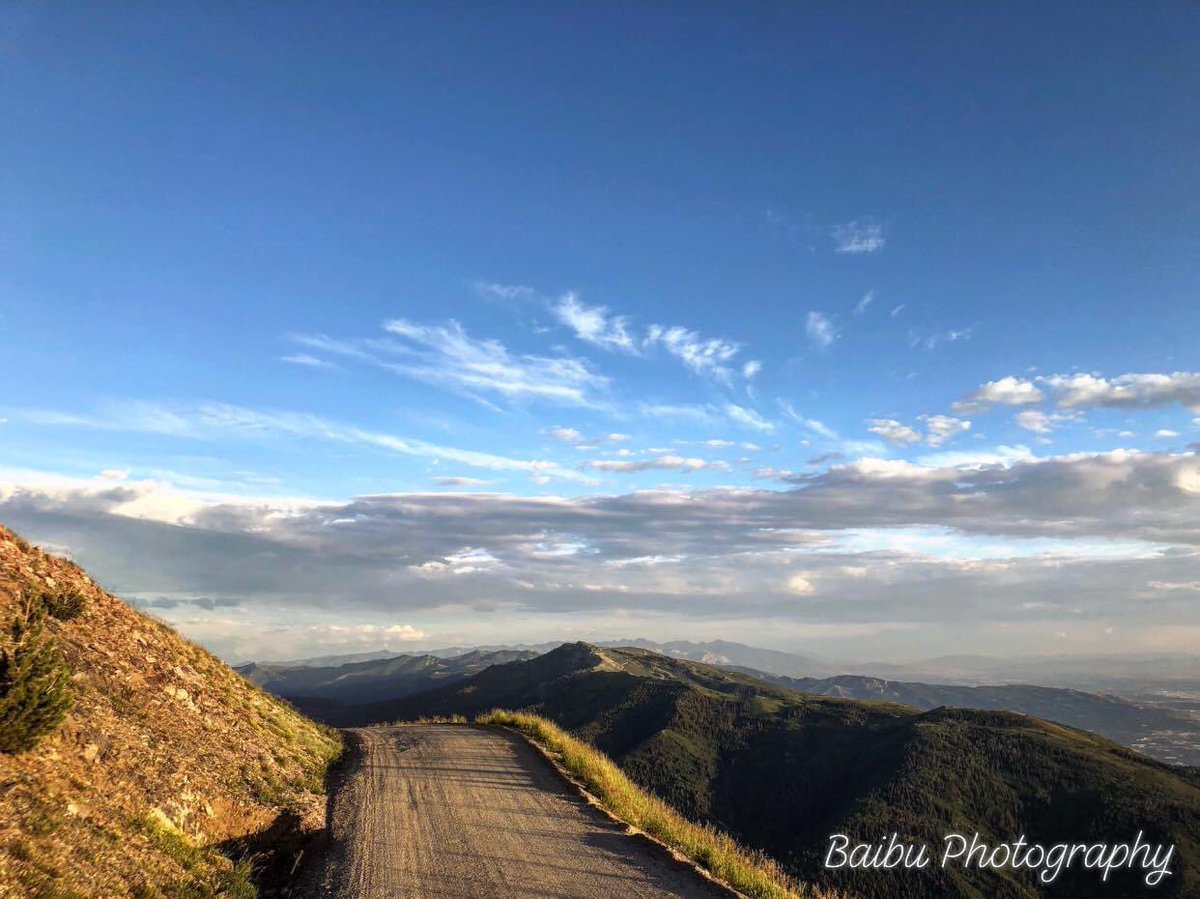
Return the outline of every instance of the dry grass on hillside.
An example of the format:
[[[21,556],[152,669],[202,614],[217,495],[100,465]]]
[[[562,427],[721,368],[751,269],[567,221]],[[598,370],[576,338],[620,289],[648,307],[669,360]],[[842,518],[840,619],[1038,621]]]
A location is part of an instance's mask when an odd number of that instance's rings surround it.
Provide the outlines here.
[[[71,710],[58,730],[30,752],[0,755],[0,897],[58,897],[253,896],[245,866],[236,866],[214,849],[221,843],[244,839],[286,821],[314,830],[324,825],[322,778],[328,762],[340,751],[339,737],[258,690],[209,653],[102,590],[78,566],[39,551],[0,526],[0,627],[6,626],[29,596],[81,597],[83,609],[72,621],[47,616],[46,625],[70,669]]]

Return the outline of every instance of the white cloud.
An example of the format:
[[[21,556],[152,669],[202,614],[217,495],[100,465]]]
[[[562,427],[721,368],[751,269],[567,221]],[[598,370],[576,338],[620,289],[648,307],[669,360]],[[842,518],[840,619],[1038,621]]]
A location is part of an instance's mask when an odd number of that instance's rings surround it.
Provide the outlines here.
[[[974,327],[970,327],[962,329],[952,329],[947,331],[935,333],[923,338],[916,338],[913,343],[922,345],[928,350],[936,349],[941,344],[969,340],[973,335]]]
[[[310,368],[333,369],[338,367],[330,362],[305,353],[300,353],[282,357],[281,361],[288,363]]]
[[[969,412],[981,411],[992,405],[1000,405],[1013,406],[1040,403],[1044,398],[1043,392],[1031,381],[1011,376],[1007,376],[997,380],[988,382],[963,399],[955,403],[953,407],[956,411]]]
[[[869,290],[856,304],[853,311],[856,316],[862,316],[867,310],[875,298],[875,294],[873,290]]]
[[[603,445],[624,442],[630,439],[630,435],[616,432],[589,437],[574,428],[558,426],[545,432],[551,437],[581,450],[591,450]]]
[[[1040,410],[1024,410],[1016,415],[1014,420],[1019,427],[1040,434],[1049,433],[1052,429],[1052,424],[1057,418]]]
[[[868,431],[878,435],[893,446],[902,446],[922,442],[922,435],[912,428],[894,419],[870,419],[866,422]]]
[[[763,432],[771,432],[775,430],[775,425],[753,410],[729,402],[725,407],[726,413],[731,420],[738,424]]]
[[[599,471],[627,473],[651,470],[667,470],[696,471],[711,469],[726,471],[730,469],[728,464],[720,461],[709,461],[698,458],[687,458],[675,455],[663,455],[650,459],[634,461],[594,460],[587,463],[589,468]]]
[[[787,585],[790,592],[797,595],[812,595],[815,591],[815,587],[807,577],[803,574],[795,574],[788,579]]]
[[[536,296],[536,292],[533,288],[522,285],[514,285],[491,282],[476,281],[471,285],[477,293],[486,298],[508,301],[531,299]]]
[[[1028,462],[1035,461],[1037,457],[1027,446],[1021,445],[1011,446],[1001,445],[993,449],[956,451],[950,450],[924,455],[916,460],[919,465],[934,468],[975,468],[985,466],[999,466],[1007,468],[1019,462]]]
[[[548,434],[555,439],[570,444],[577,444],[585,442],[585,438],[581,432],[573,428],[557,427],[550,430]]]
[[[938,447],[971,428],[971,421],[940,414],[921,417],[926,423],[927,435],[924,442],[931,447]]]
[[[432,478],[434,482],[442,486],[455,487],[477,487],[490,485],[496,482],[491,480],[462,476],[437,476]]]
[[[1194,642],[1200,616],[1190,588],[1146,585],[1191,585],[1200,548],[1200,459],[1189,453],[1121,452],[1015,460],[1008,464],[931,465],[869,459],[804,475],[800,489],[658,490],[567,498],[438,491],[332,500],[195,497],[160,481],[41,481],[0,472],[0,518],[33,540],[65,547],[100,580],[131,596],[193,595],[239,606],[241,620],[187,626],[188,633],[244,660],[255,650],[244,634],[275,634],[275,627],[306,627],[336,614],[338,626],[397,621],[437,635],[440,644],[456,643],[463,627],[479,642],[530,638],[524,618],[577,634],[661,622],[666,632],[693,624],[749,636],[746,622],[759,622],[765,634],[789,627],[796,613],[796,595],[786,585],[797,574],[816,589],[804,599],[805,625],[877,628],[896,621],[926,629],[925,653],[951,639],[966,651],[982,651],[998,625],[1013,629],[1006,650],[1037,649],[1021,642],[1047,624],[1054,608],[1080,628],[1090,621],[1119,626],[1125,641],[1164,645],[1144,628],[1183,629]],[[484,601],[514,614],[480,621],[475,605]],[[971,596],[972,616],[955,616],[964,596]]]
[[[451,577],[492,572],[507,567],[503,562],[486,549],[471,547],[466,547],[456,552],[448,554],[442,558],[430,559],[421,563],[408,566],[408,570],[422,578],[434,578]]]
[[[922,435],[919,431],[894,419],[870,419],[866,422],[868,431],[878,435],[893,446],[905,446],[922,442],[931,447],[939,447],[970,428],[972,423],[966,420],[940,414],[919,416],[926,424],[926,434]]]
[[[1180,437],[1179,432],[1169,429],[1164,428],[1156,431],[1153,435],[1155,439],[1170,439]]]
[[[1041,410],[1024,410],[1016,415],[1014,420],[1019,427],[1040,434],[1045,434],[1051,432],[1051,416]]]
[[[376,624],[342,625],[331,624],[311,627],[308,630],[332,636],[339,645],[361,644],[378,645],[381,640],[385,649],[391,641],[403,643],[423,641],[429,636],[426,632],[407,624]]]
[[[890,317],[895,318],[899,316],[902,311],[906,308],[906,304],[902,303],[893,308],[890,312]]]
[[[1200,581],[1173,582],[1155,581],[1151,581],[1148,585],[1151,589],[1163,591],[1177,591],[1200,592]]]
[[[752,379],[761,371],[762,367],[761,361],[755,360],[749,360],[743,366],[742,373],[744,378],[748,380]]]
[[[886,241],[882,224],[876,221],[867,219],[848,222],[834,227],[831,232],[835,243],[835,252],[845,254],[874,253],[884,248]]]
[[[775,480],[787,483],[794,483],[799,476],[797,472],[787,469],[781,469],[770,466],[760,466],[753,471],[753,478],[760,480]]]
[[[629,319],[624,316],[611,315],[605,306],[588,306],[581,302],[575,293],[570,292],[563,295],[552,308],[552,312],[560,322],[573,330],[577,338],[606,350],[638,355],[641,351],[629,329]]]
[[[717,409],[711,405],[701,404],[679,404],[639,403],[638,408],[639,413],[645,418],[664,418],[685,420],[698,424],[712,425],[720,422],[720,416]]]
[[[840,335],[836,327],[830,318],[822,312],[816,311],[809,311],[806,318],[806,332],[809,342],[820,349],[826,349],[834,343]]]
[[[1200,372],[1175,372],[1171,373],[1128,373],[1109,379],[1092,374],[1052,375],[1037,379],[1055,392],[1057,405],[1063,408],[1111,407],[1116,408],[1157,408],[1179,403],[1191,411],[1200,413]]]

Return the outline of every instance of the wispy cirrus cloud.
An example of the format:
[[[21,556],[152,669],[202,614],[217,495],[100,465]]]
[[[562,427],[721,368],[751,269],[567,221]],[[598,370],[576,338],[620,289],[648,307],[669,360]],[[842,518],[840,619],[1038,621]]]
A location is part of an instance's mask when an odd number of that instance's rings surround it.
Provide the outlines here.
[[[652,324],[647,330],[645,343],[650,346],[659,345],[682,362],[686,368],[696,374],[727,382],[731,379],[732,371],[730,364],[741,350],[740,344],[723,338],[704,338],[696,332],[680,326],[666,327]]]
[[[792,403],[784,399],[778,399],[777,404],[788,419],[802,426],[827,439],[838,440],[838,433],[822,421],[804,416],[795,409]]]
[[[468,394],[496,394],[515,400],[533,399],[580,406],[594,405],[609,386],[608,379],[590,368],[584,360],[566,356],[514,355],[498,340],[472,338],[456,320],[440,326],[417,325],[401,318],[385,323],[385,331],[408,343],[395,357],[382,363],[389,370]]]
[[[387,434],[334,422],[312,414],[273,410],[259,410],[224,403],[164,404],[140,401],[124,401],[105,405],[95,413],[80,413],[45,410],[25,410],[19,413],[23,420],[40,425],[159,435],[178,438],[206,440],[222,439],[253,440],[288,437],[365,446],[405,455],[458,463],[482,469],[523,473],[533,476],[580,480],[580,474],[553,461],[510,458],[490,453],[444,446],[421,440]]]
[[[886,241],[883,225],[877,219],[867,219],[855,220],[834,226],[831,232],[835,251],[840,254],[861,254],[878,252],[884,248]]]
[[[529,286],[483,281],[478,280],[471,283],[472,287],[478,295],[486,298],[504,301],[524,300],[536,298],[537,292]]]
[[[958,329],[951,329],[922,336],[916,333],[910,334],[910,346],[923,348],[931,351],[944,344],[971,340],[974,334],[974,326]]]
[[[823,312],[815,311],[808,311],[805,322],[805,331],[810,344],[819,349],[823,350],[828,348],[839,338],[840,333],[830,317]]]
[[[378,367],[476,399],[492,396],[515,402],[536,401],[585,407],[603,405],[611,383],[607,377],[593,370],[585,360],[565,355],[550,356],[512,353],[500,340],[473,337],[454,319],[439,325],[417,324],[404,319],[394,319],[384,323],[385,338],[340,339],[318,334],[291,335],[291,340],[303,346]]]
[[[552,305],[551,310],[558,322],[572,329],[578,339],[606,350],[636,355],[642,354],[639,343],[630,331],[630,322],[627,317],[611,314],[606,306],[589,306],[581,302],[575,292],[568,292]]]
[[[331,362],[327,361],[306,353],[298,353],[281,357],[281,361],[291,364],[309,368],[320,369],[338,369],[337,365]]]
[[[654,348],[660,348],[677,359],[692,373],[726,383],[730,382],[734,373],[734,362],[742,348],[741,344],[725,338],[704,336],[686,327],[651,324],[639,333],[629,317],[612,313],[606,306],[585,304],[575,293],[568,292],[549,305],[551,312],[558,322],[570,328],[578,339],[607,351],[642,357]],[[752,378],[761,368],[761,362],[749,361],[741,369],[746,380]]]
[[[725,407],[725,411],[730,420],[740,425],[765,433],[769,433],[775,431],[775,424],[766,419],[755,410],[728,402]]]

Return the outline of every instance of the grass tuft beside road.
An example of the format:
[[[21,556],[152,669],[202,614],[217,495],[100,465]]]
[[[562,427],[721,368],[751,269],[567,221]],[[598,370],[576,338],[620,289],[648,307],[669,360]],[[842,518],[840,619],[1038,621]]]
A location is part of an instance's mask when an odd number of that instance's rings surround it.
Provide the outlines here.
[[[682,854],[726,884],[754,899],[835,899],[835,894],[800,884],[786,874],[776,862],[763,854],[744,849],[729,836],[709,826],[688,821],[665,802],[639,788],[605,755],[586,743],[571,736],[551,722],[538,716],[495,709],[475,719],[476,724],[511,727],[547,751],[615,816]]]

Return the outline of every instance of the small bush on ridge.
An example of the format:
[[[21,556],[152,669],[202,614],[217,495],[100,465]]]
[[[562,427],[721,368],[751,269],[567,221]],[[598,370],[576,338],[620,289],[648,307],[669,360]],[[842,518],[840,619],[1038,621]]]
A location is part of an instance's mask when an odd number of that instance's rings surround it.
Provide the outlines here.
[[[86,599],[82,594],[76,591],[58,591],[44,593],[41,598],[41,602],[47,613],[58,620],[65,621],[73,620],[79,617],[86,607]]]
[[[9,629],[7,644],[0,652],[0,752],[17,753],[34,748],[40,740],[54,731],[63,720],[71,704],[69,685],[70,672],[52,639],[43,631],[41,606],[27,602],[25,608],[14,620]]]

